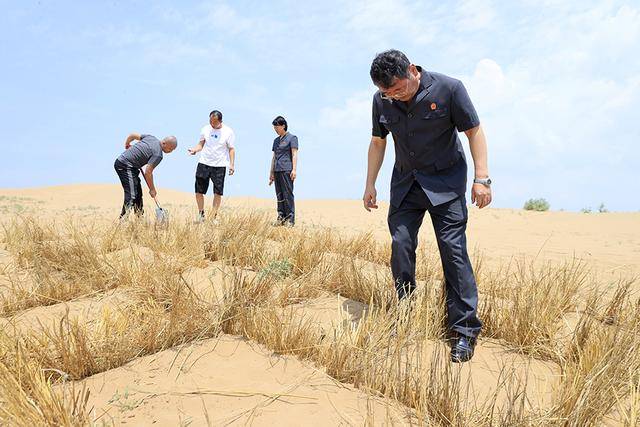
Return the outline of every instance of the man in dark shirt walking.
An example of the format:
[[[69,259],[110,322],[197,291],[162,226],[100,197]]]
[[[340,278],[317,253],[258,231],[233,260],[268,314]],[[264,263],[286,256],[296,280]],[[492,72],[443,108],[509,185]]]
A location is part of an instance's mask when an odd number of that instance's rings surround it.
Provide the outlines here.
[[[416,252],[418,232],[426,212],[430,213],[439,249],[445,277],[448,327],[453,336],[451,358],[455,363],[471,360],[481,325],[477,312],[478,297],[476,283],[467,251],[465,233],[468,214],[465,200],[467,165],[458,132],[464,132],[468,138],[475,168],[471,199],[481,209],[491,202],[491,181],[488,174],[486,141],[478,117],[465,88],[460,81],[444,75],[427,71],[411,63],[401,51],[390,50],[376,55],[369,74],[379,90],[373,97],[372,138],[369,148],[367,181],[363,199],[365,209],[377,208],[376,179],[384,158],[387,134],[392,133],[396,157],[392,178],[388,224],[392,239],[391,267],[399,299],[409,297],[415,289]]]
[[[114,167],[120,179],[124,192],[124,201],[120,216],[122,219],[132,208],[137,215],[143,214],[143,206],[142,191],[139,173],[144,165],[146,165],[143,175],[148,185],[150,196],[155,199],[157,193],[154,182],[153,175],[154,170],[162,160],[163,154],[172,152],[177,146],[177,140],[175,136],[168,136],[161,141],[151,135],[142,135],[132,132],[125,141],[125,150],[114,163]],[[133,145],[133,141],[139,141]]]

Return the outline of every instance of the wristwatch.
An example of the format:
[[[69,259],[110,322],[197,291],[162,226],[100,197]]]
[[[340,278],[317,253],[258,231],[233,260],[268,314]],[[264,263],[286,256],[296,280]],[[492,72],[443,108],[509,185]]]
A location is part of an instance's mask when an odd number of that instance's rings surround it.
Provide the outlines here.
[[[491,179],[487,177],[488,178],[474,178],[474,183],[478,183],[486,186],[489,187],[491,186],[492,181]]]

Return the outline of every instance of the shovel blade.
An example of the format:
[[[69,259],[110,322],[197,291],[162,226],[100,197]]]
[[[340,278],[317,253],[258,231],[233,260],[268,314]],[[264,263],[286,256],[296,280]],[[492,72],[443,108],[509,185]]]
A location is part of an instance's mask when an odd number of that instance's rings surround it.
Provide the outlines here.
[[[156,215],[156,221],[159,223],[163,224],[168,222],[168,212],[166,211],[162,208],[158,207],[155,211]]]

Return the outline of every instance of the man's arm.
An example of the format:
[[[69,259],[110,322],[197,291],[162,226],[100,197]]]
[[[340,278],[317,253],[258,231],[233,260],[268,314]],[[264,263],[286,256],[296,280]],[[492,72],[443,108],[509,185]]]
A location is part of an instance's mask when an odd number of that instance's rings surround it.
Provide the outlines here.
[[[152,198],[155,198],[157,194],[154,183],[153,175],[153,171],[155,167],[155,166],[148,164],[143,174],[145,181],[146,181],[149,188],[149,193]]]
[[[377,209],[377,193],[375,188],[375,184],[378,174],[383,162],[386,146],[386,138],[382,138],[374,136],[372,137],[368,152],[368,164],[366,184],[365,190],[363,198],[364,207],[368,212],[372,208]]]
[[[125,141],[125,149],[129,149],[131,145],[131,143],[135,140],[141,140],[141,135],[137,133],[132,133],[130,134],[129,134]]]
[[[293,148],[291,149],[292,159],[292,170],[290,176],[292,180],[295,180],[297,176],[296,170],[297,166],[297,162],[298,150],[297,148]]]
[[[464,132],[468,138],[472,157],[474,162],[475,178],[489,178],[487,145],[485,136],[482,127],[479,125]],[[472,187],[472,203],[476,203],[479,209],[491,204],[492,197],[491,188],[482,184],[474,183]]]
[[[275,170],[274,172],[275,166],[275,151],[272,156],[271,166],[270,168],[269,185],[270,185],[274,182],[275,178]]]
[[[235,149],[236,148],[233,147],[229,148],[230,163],[229,170],[229,175],[233,175],[235,171],[235,166],[234,168],[235,160]]]
[[[204,147],[205,141],[202,137],[199,142],[193,148],[189,148],[188,151],[190,155],[194,155],[199,152],[202,151],[203,147]]]

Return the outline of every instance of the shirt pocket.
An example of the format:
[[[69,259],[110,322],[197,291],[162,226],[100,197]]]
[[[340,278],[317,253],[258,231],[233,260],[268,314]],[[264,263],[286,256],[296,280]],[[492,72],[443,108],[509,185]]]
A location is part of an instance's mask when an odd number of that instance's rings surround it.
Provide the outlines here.
[[[443,105],[434,110],[429,110],[422,115],[420,120],[416,124],[417,130],[430,135],[439,135],[445,133],[453,126],[451,120],[448,106]]]
[[[423,119],[428,120],[435,120],[440,119],[449,118],[449,110],[448,106],[441,106],[434,110],[428,110],[424,116],[423,115]]]
[[[380,115],[379,120],[379,121],[388,131],[392,132],[398,129],[399,124],[400,120],[399,116],[395,115]]]

